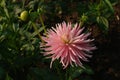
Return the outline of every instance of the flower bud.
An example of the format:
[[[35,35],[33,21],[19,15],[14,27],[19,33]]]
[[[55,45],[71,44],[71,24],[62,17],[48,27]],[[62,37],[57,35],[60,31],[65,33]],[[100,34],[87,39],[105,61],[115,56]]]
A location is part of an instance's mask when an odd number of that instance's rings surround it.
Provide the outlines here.
[[[23,11],[22,13],[21,11],[20,18],[22,21],[26,21],[28,19],[28,15],[29,15],[28,11]]]

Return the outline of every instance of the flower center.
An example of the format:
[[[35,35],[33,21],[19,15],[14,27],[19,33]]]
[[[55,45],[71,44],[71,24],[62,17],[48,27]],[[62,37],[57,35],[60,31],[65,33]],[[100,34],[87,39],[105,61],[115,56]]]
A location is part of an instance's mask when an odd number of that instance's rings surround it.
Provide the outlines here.
[[[68,35],[66,35],[64,34],[61,38],[63,42],[63,43],[68,44],[70,44],[70,40],[68,39]]]

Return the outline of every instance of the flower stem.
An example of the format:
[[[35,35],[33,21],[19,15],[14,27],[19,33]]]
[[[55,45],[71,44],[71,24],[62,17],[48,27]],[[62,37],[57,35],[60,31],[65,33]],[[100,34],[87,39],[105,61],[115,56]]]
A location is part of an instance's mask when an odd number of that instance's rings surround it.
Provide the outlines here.
[[[65,80],[72,80],[70,70],[71,72],[71,67],[68,67],[68,69],[66,69],[66,71],[65,78],[66,76]]]
[[[44,32],[46,33],[45,25],[44,24],[41,14],[40,15],[40,21],[42,25],[43,29],[44,27]]]
[[[24,9],[25,4],[26,0],[22,0],[22,9]]]
[[[38,30],[36,25],[33,21],[32,23],[33,27],[36,32],[37,32],[39,37],[42,42],[44,41],[42,39],[40,33],[38,33]]]
[[[59,74],[59,79],[62,80],[63,80],[62,75],[60,71],[59,65],[56,61],[56,66],[55,67],[57,71],[58,76]]]

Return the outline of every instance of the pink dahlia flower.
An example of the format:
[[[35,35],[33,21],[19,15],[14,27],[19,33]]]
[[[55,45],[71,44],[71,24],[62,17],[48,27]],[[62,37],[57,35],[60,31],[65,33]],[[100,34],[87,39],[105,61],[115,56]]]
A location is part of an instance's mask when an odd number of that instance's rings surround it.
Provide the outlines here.
[[[80,28],[80,25],[76,24],[74,26],[70,23],[67,24],[64,22],[61,24],[56,25],[56,28],[51,27],[53,28],[49,30],[48,31],[46,35],[47,35],[46,37],[42,37],[42,39],[46,42],[44,46],[47,46],[45,47],[44,48],[46,52],[44,53],[45,57],[47,55],[49,55],[49,58],[52,58],[51,62],[50,67],[52,67],[52,64],[54,60],[59,59],[60,59],[60,64],[61,62],[64,68],[65,68],[69,65],[72,65],[73,67],[73,62],[76,66],[78,65],[82,67],[83,67],[81,61],[81,60],[86,61],[88,61],[87,57],[91,57],[91,55],[87,53],[91,53],[91,50],[93,50],[97,48],[90,43],[94,40],[92,39],[88,39],[88,35],[89,37],[90,33],[82,33],[83,29],[84,28]]]

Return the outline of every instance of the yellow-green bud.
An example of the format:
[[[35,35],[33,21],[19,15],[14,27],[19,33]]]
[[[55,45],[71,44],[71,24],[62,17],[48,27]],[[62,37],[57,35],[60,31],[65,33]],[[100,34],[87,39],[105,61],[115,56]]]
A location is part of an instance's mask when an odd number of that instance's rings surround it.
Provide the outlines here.
[[[21,11],[20,18],[22,21],[26,21],[28,19],[28,15],[29,15],[28,11],[23,11],[22,13]]]

